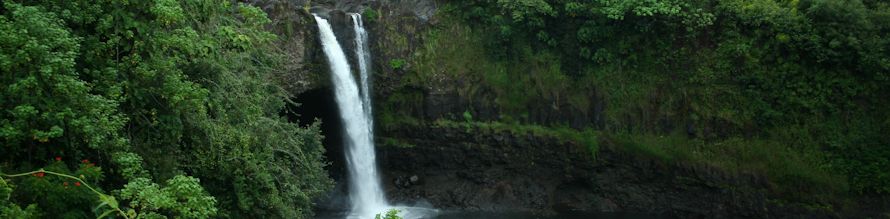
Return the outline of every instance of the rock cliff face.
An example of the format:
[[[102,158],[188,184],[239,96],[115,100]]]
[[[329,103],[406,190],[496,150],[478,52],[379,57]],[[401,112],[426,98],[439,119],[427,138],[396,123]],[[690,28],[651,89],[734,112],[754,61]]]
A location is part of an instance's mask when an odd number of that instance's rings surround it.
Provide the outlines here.
[[[364,18],[370,32],[374,57],[375,79],[385,82],[399,79],[398,74],[387,68],[387,63],[395,57],[405,57],[416,50],[422,41],[418,35],[427,27],[434,16],[437,3],[431,0],[349,0],[345,1],[331,0],[312,1],[306,0],[251,0],[247,2],[261,8],[269,15],[272,22],[269,26],[271,30],[280,36],[278,43],[288,54],[286,66],[278,74],[279,81],[294,97],[311,89],[328,89],[330,84],[325,61],[318,40],[316,23],[311,13],[316,13],[330,21],[344,49],[350,51],[354,49],[352,25],[347,13],[363,13],[367,9],[373,10],[378,17]],[[355,65],[354,53],[347,52],[351,62]],[[381,87],[392,87],[391,83],[381,83]]]
[[[708,167],[667,163],[612,150],[608,138],[600,142],[602,148],[594,159],[585,147],[572,142],[560,141],[557,137],[487,131],[474,128],[450,128],[433,125],[418,125],[390,130],[386,135],[400,140],[398,144],[384,144],[379,153],[389,199],[399,202],[425,200],[439,208],[490,211],[516,210],[549,213],[564,211],[628,212],[681,217],[735,217],[758,218],[795,216],[832,217],[832,213],[789,205],[784,206],[771,202],[768,196],[769,184],[766,179],[753,175],[730,174]]]
[[[286,54],[284,68],[277,71],[275,76],[280,84],[291,94],[296,96],[309,90],[329,86],[329,80],[324,70],[326,65],[317,37],[317,29],[314,21],[308,11],[303,9],[303,4],[299,1],[259,0],[251,0],[247,2],[262,9],[268,14],[272,22],[268,25],[270,29],[279,36],[277,43]]]
[[[353,50],[351,23],[346,13],[363,13],[371,43],[374,89],[374,98],[378,105],[394,95],[412,95],[417,97],[405,111],[410,111],[413,117],[433,120],[441,118],[460,119],[461,114],[469,109],[477,120],[498,120],[501,116],[499,107],[494,104],[496,97],[483,91],[475,97],[469,97],[461,91],[468,85],[476,82],[444,74],[431,80],[428,86],[405,85],[406,76],[413,67],[411,61],[426,44],[430,29],[443,28],[436,13],[442,3],[432,0],[348,0],[344,1],[326,0],[317,1],[299,0],[251,0],[247,2],[263,8],[273,20],[269,27],[280,36],[279,43],[288,54],[286,65],[277,76],[284,87],[295,96],[312,89],[326,89],[330,86],[324,57],[318,44],[317,29],[311,13],[317,13],[331,22],[344,49]],[[528,108],[527,122],[539,124],[564,124],[578,128],[588,126],[599,127],[603,125],[603,111],[606,105],[595,93],[586,94],[589,109],[577,110],[567,105],[566,101],[552,100],[542,100],[540,106]],[[651,121],[666,130],[682,128],[682,125],[675,127],[662,121]],[[404,66],[397,67],[391,64],[395,61],[406,61]],[[351,61],[355,63],[354,53],[346,52]]]

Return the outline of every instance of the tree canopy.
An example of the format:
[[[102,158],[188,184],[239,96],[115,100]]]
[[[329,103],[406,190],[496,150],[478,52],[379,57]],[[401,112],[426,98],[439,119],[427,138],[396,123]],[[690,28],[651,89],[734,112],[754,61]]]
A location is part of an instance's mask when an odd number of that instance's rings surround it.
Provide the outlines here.
[[[264,28],[270,21],[262,10],[252,6],[228,1],[187,0],[123,1],[5,1],[0,6],[0,90],[0,144],[3,152],[0,161],[3,183],[0,187],[0,217],[47,215],[69,218],[95,217],[104,214],[132,218],[182,217],[187,218],[227,217],[243,218],[266,217],[297,218],[310,215],[311,199],[330,187],[331,181],[325,172],[319,126],[300,127],[280,117],[289,96],[270,78],[282,61],[283,52],[273,44],[279,39]],[[22,177],[12,173],[38,171]],[[87,183],[94,191],[84,189]]]

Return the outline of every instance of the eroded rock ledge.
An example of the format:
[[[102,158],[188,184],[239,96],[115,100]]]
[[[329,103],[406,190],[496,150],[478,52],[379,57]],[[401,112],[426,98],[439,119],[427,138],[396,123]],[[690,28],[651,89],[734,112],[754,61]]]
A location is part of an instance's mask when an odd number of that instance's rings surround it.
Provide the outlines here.
[[[767,179],[752,174],[731,174],[709,167],[664,162],[614,150],[607,139],[601,140],[601,148],[594,159],[586,147],[554,137],[491,131],[470,127],[442,127],[434,125],[408,125],[386,131],[380,141],[379,155],[388,196],[395,202],[410,202],[420,199],[428,201],[438,208],[487,211],[531,211],[545,213],[574,210],[610,212],[626,212],[685,217],[741,217],[752,218],[785,217],[829,218],[837,216],[830,211],[803,207],[785,203],[780,205],[768,197],[769,185]]]

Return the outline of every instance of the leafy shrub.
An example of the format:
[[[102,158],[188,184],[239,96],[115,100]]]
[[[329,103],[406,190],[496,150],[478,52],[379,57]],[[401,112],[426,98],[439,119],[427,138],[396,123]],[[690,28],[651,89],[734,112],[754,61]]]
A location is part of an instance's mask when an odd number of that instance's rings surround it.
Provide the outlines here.
[[[39,210],[37,209],[37,205],[32,204],[23,209],[18,205],[10,201],[10,199],[13,193],[13,187],[4,178],[0,178],[0,217],[5,218],[39,218],[40,216]],[[0,175],[4,174],[0,170]]]
[[[378,12],[372,8],[368,7],[369,8],[365,8],[362,12],[362,17],[369,23],[375,23],[379,16],[379,12]]]
[[[406,60],[402,59],[391,59],[389,63],[391,68],[395,70],[397,70],[401,69],[407,64]]]
[[[141,214],[145,217],[150,217],[147,215],[161,215],[153,211],[164,210],[169,211],[178,216],[184,218],[209,218],[215,216],[217,211],[216,206],[216,200],[205,192],[198,182],[200,181],[192,177],[180,176],[176,176],[166,182],[166,186],[162,188],[158,185],[145,178],[140,178],[130,181],[120,192],[120,197],[126,200],[130,200],[130,208],[137,209],[148,211]]]
[[[386,210],[385,214],[379,214],[375,215],[375,219],[400,219],[402,218],[397,215],[400,213],[400,210],[396,209],[391,209],[387,211]]]

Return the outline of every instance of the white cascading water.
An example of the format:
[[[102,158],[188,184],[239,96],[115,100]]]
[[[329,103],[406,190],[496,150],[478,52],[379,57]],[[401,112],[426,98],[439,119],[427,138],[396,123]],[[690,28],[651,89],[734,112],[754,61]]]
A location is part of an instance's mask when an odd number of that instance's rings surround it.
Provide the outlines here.
[[[353,25],[355,34],[355,50],[360,73],[361,87],[361,94],[363,103],[363,107],[367,115],[370,131],[373,135],[373,122],[371,100],[370,96],[369,81],[370,74],[369,70],[370,54],[368,47],[368,36],[365,30],[362,19],[360,14],[356,13],[351,13],[349,14],[353,21]]]
[[[390,207],[384,196],[377,170],[371,127],[370,108],[370,99],[367,93],[367,81],[363,75],[362,83],[365,98],[359,98],[359,89],[350,71],[350,67],[345,54],[338,42],[329,22],[322,18],[315,16],[319,29],[320,37],[324,52],[327,56],[332,73],[332,79],[335,90],[335,96],[345,129],[346,159],[350,175],[350,200],[352,206],[350,216],[357,218],[374,218],[375,214],[385,211]]]

